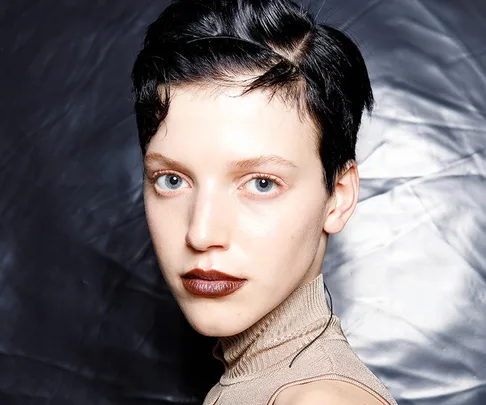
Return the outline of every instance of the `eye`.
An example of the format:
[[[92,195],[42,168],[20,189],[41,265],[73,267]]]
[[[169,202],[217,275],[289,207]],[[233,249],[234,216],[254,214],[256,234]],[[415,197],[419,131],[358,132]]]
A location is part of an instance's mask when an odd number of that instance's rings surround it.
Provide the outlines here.
[[[252,179],[247,182],[244,187],[247,190],[254,194],[270,194],[270,192],[277,190],[278,186],[277,181],[270,178],[266,176],[258,175]]]
[[[158,189],[165,192],[170,191],[176,191],[180,189],[188,186],[188,182],[180,176],[173,173],[168,174],[164,174],[160,175],[156,178],[155,183]]]

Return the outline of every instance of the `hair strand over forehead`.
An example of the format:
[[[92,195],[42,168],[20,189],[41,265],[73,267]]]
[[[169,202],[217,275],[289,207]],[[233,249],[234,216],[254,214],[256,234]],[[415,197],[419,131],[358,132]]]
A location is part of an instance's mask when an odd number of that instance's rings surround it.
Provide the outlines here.
[[[319,153],[328,192],[333,193],[336,177],[349,160],[355,159],[356,140],[364,109],[372,111],[373,97],[367,70],[359,49],[351,39],[341,31],[324,24],[320,24],[306,11],[291,1],[279,0],[178,0],[165,9],[157,20],[148,27],[143,46],[135,62],[132,74],[135,97],[135,110],[141,148],[144,154],[150,140],[169,111],[171,87],[197,85],[221,85],[240,84],[243,89],[242,94],[257,90],[266,90],[272,97],[277,96],[297,107],[300,113],[308,116],[316,127]],[[253,76],[249,82],[234,83],[243,76]]]

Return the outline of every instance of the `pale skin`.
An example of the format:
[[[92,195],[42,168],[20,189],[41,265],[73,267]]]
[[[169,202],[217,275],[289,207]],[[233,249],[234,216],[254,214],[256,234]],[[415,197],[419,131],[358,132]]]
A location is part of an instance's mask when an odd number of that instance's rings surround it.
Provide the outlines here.
[[[252,325],[280,304],[297,287],[312,280],[319,275],[326,248],[328,235],[341,231],[354,211],[358,199],[359,181],[357,167],[354,161],[338,176],[334,193],[328,196],[323,179],[322,164],[316,152],[316,137],[313,123],[299,115],[295,108],[276,97],[269,100],[268,94],[258,90],[240,97],[241,88],[200,87],[173,88],[169,113],[148,145],[145,161],[146,178],[144,188],[146,214],[157,257],[165,279],[190,324],[201,334],[222,337],[238,334]],[[381,403],[363,390],[350,384],[332,381],[318,381],[287,388],[277,398],[274,405],[357,405],[377,405]],[[228,296],[215,298],[193,296],[182,287],[181,275],[195,267],[218,270],[247,280],[243,288]]]

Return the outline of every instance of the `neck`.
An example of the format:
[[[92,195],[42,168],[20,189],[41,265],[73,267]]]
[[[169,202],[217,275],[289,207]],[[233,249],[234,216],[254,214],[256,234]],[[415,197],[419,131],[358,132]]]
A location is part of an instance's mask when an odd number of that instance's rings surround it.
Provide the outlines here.
[[[283,361],[290,362],[292,357],[318,335],[329,319],[331,313],[326,301],[322,273],[312,281],[297,288],[278,306],[249,328],[239,334],[229,337],[219,338],[214,353],[215,357],[223,361],[226,370],[220,382],[232,383],[257,376],[259,372],[263,371]]]

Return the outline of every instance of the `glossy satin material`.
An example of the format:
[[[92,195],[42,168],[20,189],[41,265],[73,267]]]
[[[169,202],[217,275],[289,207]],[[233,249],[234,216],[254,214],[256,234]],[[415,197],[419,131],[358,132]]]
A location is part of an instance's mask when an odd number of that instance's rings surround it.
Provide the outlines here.
[[[147,24],[156,18],[166,2],[120,0],[116,2],[65,0],[57,2],[7,1],[0,5],[0,188],[0,405],[76,404],[199,404],[222,371],[210,355],[214,340],[200,337],[188,327],[160,276],[148,236],[141,196],[141,165],[130,91],[130,70]],[[436,1],[328,0],[311,4],[320,18],[344,28],[358,41],[368,64],[377,102],[373,120],[364,120],[358,152],[362,180],[361,199],[356,213],[342,235],[332,238],[323,270],[331,292],[335,310],[354,349],[388,387],[400,405],[482,405],[486,403],[486,106],[486,2],[478,0]]]

